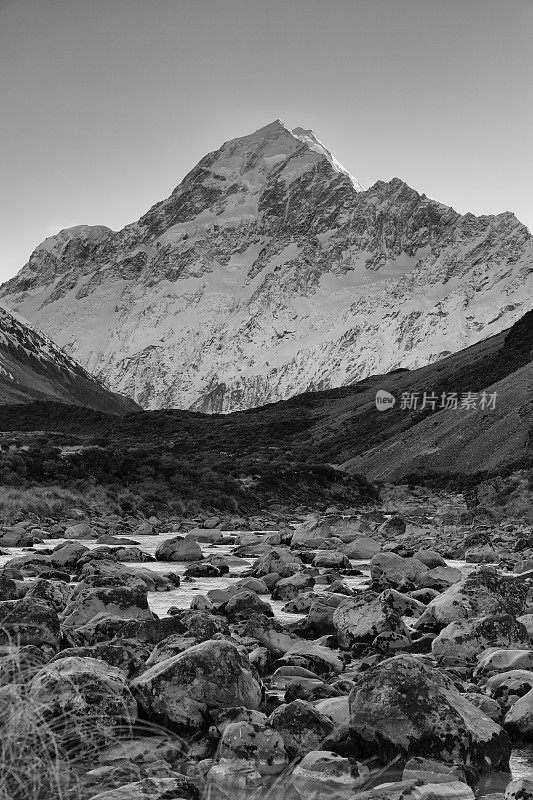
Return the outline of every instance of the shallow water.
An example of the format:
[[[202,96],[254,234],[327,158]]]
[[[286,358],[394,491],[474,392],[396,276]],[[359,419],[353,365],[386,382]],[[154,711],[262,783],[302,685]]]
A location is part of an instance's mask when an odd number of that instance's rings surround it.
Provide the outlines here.
[[[218,578],[196,578],[189,580],[182,577],[188,563],[166,562],[147,562],[143,563],[127,562],[128,568],[148,568],[154,571],[166,573],[177,573],[183,579],[180,587],[168,592],[148,592],[148,600],[151,610],[159,616],[165,616],[171,606],[188,609],[194,596],[216,588],[223,588],[234,585],[251,566],[256,558],[238,558],[232,555],[234,545],[229,544],[213,545],[200,544],[204,556],[216,554],[226,557],[230,566],[230,573]],[[514,749],[511,757],[510,766],[511,773],[495,773],[484,777],[477,788],[476,797],[482,798],[492,793],[503,793],[510,780],[520,778],[533,777],[533,747]],[[146,536],[130,535],[143,551],[151,555],[155,555],[156,548],[164,540],[172,537],[171,533]],[[358,568],[364,574],[356,576],[343,576],[343,582],[350,588],[362,587],[369,579],[369,561],[352,561],[352,566]],[[267,595],[263,599],[270,603],[277,618],[281,621],[291,621],[305,615],[285,613],[281,610],[286,601],[273,601]],[[9,551],[9,555],[0,557],[0,567],[13,557],[29,551],[22,548],[4,548]],[[449,560],[447,565],[461,569],[463,573],[471,571],[476,565],[461,561]],[[42,545],[36,545],[35,550],[52,548],[58,544],[64,543],[64,539],[48,540]],[[97,545],[97,541],[81,541],[91,549]],[[325,591],[326,585],[317,585],[313,590],[318,593]],[[397,780],[402,776],[391,775],[383,780]]]

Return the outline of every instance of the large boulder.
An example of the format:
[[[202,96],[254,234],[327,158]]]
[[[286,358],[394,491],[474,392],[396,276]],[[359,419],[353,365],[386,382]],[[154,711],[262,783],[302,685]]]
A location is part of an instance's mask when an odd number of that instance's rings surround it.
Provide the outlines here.
[[[144,667],[144,663],[141,657],[142,651],[136,642],[129,642],[123,643],[118,641],[112,642],[103,642],[92,646],[67,648],[60,651],[57,655],[52,658],[50,663],[66,658],[75,657],[99,659],[111,666],[121,670],[126,676],[131,677],[141,671]]]
[[[429,570],[428,572],[424,574],[419,582],[421,587],[434,589],[441,592],[460,581],[463,576],[459,569],[448,566],[439,566]]]
[[[380,544],[370,537],[364,536],[359,536],[343,546],[343,551],[348,558],[355,560],[369,560],[380,552],[381,548]]]
[[[213,640],[192,647],[180,654],[154,665],[135,679],[131,684],[132,690],[145,714],[150,718],[161,720],[179,729],[198,730],[208,724],[210,712],[217,709],[241,706],[257,710],[262,700],[262,687],[258,676],[245,654],[230,642]]]
[[[513,704],[506,715],[504,721],[504,727],[511,735],[522,739],[533,740],[533,690],[531,690],[517,700]]]
[[[480,656],[474,675],[490,675],[507,672],[511,670],[533,670],[533,650],[527,649],[496,649]]]
[[[269,725],[281,734],[287,752],[290,758],[304,755],[311,750],[318,750],[326,747],[334,735],[335,727],[330,719],[318,711],[310,704],[301,700],[294,700],[293,702],[279,706],[269,717]]]
[[[416,623],[414,627],[443,627],[459,619],[467,619],[477,616],[484,616],[492,614],[509,614],[517,616],[523,613],[527,594],[527,586],[523,583],[511,578],[502,577],[494,570],[487,568],[479,568],[455,584],[429,603],[425,611]]]
[[[298,572],[301,567],[300,563],[296,557],[290,553],[279,549],[271,549],[257,560],[252,568],[252,573],[254,577],[262,577],[274,573],[278,574],[282,578],[290,576]]]
[[[53,569],[48,556],[43,553],[27,553],[13,558],[4,564],[3,573],[8,577],[31,577],[38,576],[44,573],[48,573]]]
[[[328,647],[322,645],[317,642],[310,642],[302,640],[294,643],[279,662],[281,664],[296,667],[301,667],[322,676],[333,674],[341,673],[343,669],[343,664],[340,658]]]
[[[208,544],[216,544],[223,538],[223,534],[220,529],[208,528],[193,528],[185,536],[186,539],[192,539],[197,542]]]
[[[60,648],[60,626],[57,612],[41,601],[30,598],[25,598],[18,600],[0,602],[0,645],[13,645],[17,646],[32,645],[43,649],[51,655],[55,654]]]
[[[67,741],[82,746],[92,743],[101,744],[112,738],[117,729],[125,724],[130,725],[137,719],[137,704],[127,686],[124,672],[94,658],[69,657],[49,663],[34,676],[29,685],[29,698],[45,719],[55,720],[54,730]],[[57,719],[63,719],[61,727]]]
[[[220,742],[217,757],[219,761],[233,761],[253,764],[256,770],[262,775],[276,775],[282,773],[288,764],[288,760],[283,740],[280,734],[267,724],[266,721],[251,721],[243,720],[230,723],[224,728]]]
[[[319,550],[316,554],[313,560],[313,566],[320,568],[325,568],[337,570],[345,569],[350,567],[350,561],[347,555],[342,552],[335,550]]]
[[[414,558],[404,558],[394,553],[386,553],[379,553],[373,556],[370,562],[370,572],[373,582],[384,588],[389,587],[398,588],[410,586],[419,586],[423,575],[428,572],[428,568],[421,562]]]
[[[154,555],[158,561],[171,561],[180,562],[199,561],[203,559],[202,551],[199,544],[194,539],[181,536],[177,536],[166,540],[159,544]]]
[[[290,782],[300,797],[306,800],[311,797],[328,797],[332,794],[336,797],[349,797],[356,784],[351,772],[351,765],[349,760],[331,751],[315,750],[306,754],[294,770],[290,778]]]
[[[74,540],[93,540],[98,538],[98,534],[88,523],[82,522],[67,527],[62,538]]]
[[[32,599],[37,602],[40,602],[50,607],[58,613],[61,613],[69,602],[72,586],[61,581],[53,581],[40,578],[30,584],[28,590],[24,596],[26,600]]]
[[[84,625],[96,616],[103,614],[112,617],[124,619],[153,619],[153,615],[148,606],[146,588],[144,582],[138,581],[138,585],[131,587],[103,587],[83,589],[73,596],[61,616],[63,628],[76,628]]]
[[[377,596],[372,592],[367,592],[361,595],[344,599],[333,612],[333,623],[336,630],[339,644],[343,649],[350,649],[354,644],[361,643],[372,644],[379,635],[383,641],[385,633],[390,641],[397,641],[401,647],[408,645],[410,640],[407,628],[400,615],[387,600],[384,594]]]
[[[446,562],[440,553],[430,549],[421,549],[415,553],[415,558],[430,569],[446,566]]]
[[[301,593],[312,588],[315,584],[315,578],[305,573],[298,573],[289,577],[280,579],[272,589],[272,600],[292,600]]]
[[[241,633],[244,636],[254,640],[274,655],[283,655],[294,645],[297,640],[295,636],[287,631],[279,621],[274,618],[269,618],[262,614],[253,614],[243,625]]]
[[[323,533],[320,528],[313,528],[311,529],[304,527],[294,532],[290,542],[290,547],[293,549],[310,550],[317,550],[323,548],[328,537],[328,535]]]
[[[88,552],[89,548],[78,541],[70,541],[59,544],[49,556],[49,563],[57,568],[63,569],[69,572],[73,572],[80,558]]]
[[[255,592],[248,590],[242,590],[232,595],[225,606],[224,610],[229,619],[233,619],[242,618],[240,619],[248,618],[254,614],[261,614],[269,617],[273,617],[274,613],[271,606],[260,598]]]
[[[471,765],[482,772],[499,769],[507,771],[511,747],[508,736],[500,727],[471,704],[455,687],[451,679],[413,656],[402,654],[389,659],[376,666],[354,676],[354,687],[350,694],[350,730],[353,744],[359,753],[377,756],[384,760],[399,755],[403,757],[423,756],[450,763],[458,762]]]
[[[461,619],[446,626],[432,642],[432,655],[445,664],[453,665],[457,662],[463,663],[474,662],[478,656],[490,647],[505,648],[520,648],[529,644],[529,637],[525,626],[518,622],[514,616],[504,614],[485,616],[467,620]]]

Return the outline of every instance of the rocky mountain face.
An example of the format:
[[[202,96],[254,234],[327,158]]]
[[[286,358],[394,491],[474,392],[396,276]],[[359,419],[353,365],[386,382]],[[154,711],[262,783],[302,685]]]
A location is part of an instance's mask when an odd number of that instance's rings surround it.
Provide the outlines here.
[[[431,363],[508,327],[533,306],[533,241],[530,232],[510,212],[494,216],[463,215],[416,192],[400,180],[380,181],[365,191],[311,132],[297,127],[291,132],[278,120],[252,134],[229,142],[203,158],[167,199],[153,206],[140,220],[115,233],[102,226],[69,228],[39,245],[18,275],[1,287],[0,297],[42,329],[109,387],[130,396],[147,409],[170,407],[216,412],[250,408],[302,392],[349,385],[371,374]]]
[[[41,400],[51,400],[81,406],[114,414],[125,414],[139,409],[132,400],[111,392],[62,351],[47,337],[35,330],[24,321],[0,306],[0,404],[23,404]]]
[[[112,453],[125,445],[140,449],[144,469],[147,447],[164,456],[164,471],[174,458],[191,468],[236,479],[245,487],[254,487],[264,481],[286,502],[310,502],[310,497],[319,498],[321,481],[331,481],[331,464],[341,468],[343,475],[363,475],[372,480],[404,480],[410,475],[471,476],[533,466],[533,310],[516,322],[512,327],[441,360],[415,370],[400,369],[384,375],[375,375],[349,386],[302,394],[252,410],[209,416],[184,410],[164,409],[125,415],[118,419],[107,413],[64,407],[54,403],[36,403],[25,406],[0,406],[0,430],[47,431],[78,437],[77,445],[96,437],[110,444]],[[380,390],[393,394],[396,404],[378,411],[375,397]],[[300,479],[304,482],[313,477],[304,494],[293,493],[288,501],[284,487],[295,489]],[[437,397],[434,405],[423,403],[424,394]],[[455,394],[458,404],[441,402],[443,394],[448,399]],[[403,398],[417,395],[419,402],[406,404]],[[462,402],[466,395],[475,401],[471,403]]]

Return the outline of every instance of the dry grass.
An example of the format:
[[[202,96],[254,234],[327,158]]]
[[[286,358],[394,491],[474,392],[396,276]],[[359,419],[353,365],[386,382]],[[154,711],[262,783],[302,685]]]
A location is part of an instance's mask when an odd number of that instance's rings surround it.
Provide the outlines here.
[[[102,512],[109,507],[105,491],[101,487],[95,488],[87,492],[77,492],[59,487],[36,486],[22,489],[2,487],[0,491],[0,518],[7,522],[34,517],[38,520],[47,519],[57,519],[70,516],[74,509],[96,513]]]

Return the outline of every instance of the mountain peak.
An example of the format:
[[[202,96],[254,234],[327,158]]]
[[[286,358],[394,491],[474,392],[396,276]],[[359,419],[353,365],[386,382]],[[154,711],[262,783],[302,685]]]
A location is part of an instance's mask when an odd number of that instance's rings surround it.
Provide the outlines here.
[[[272,122],[262,127],[255,131],[252,135],[259,134],[267,134],[271,132],[289,132],[289,130],[279,117]]]

